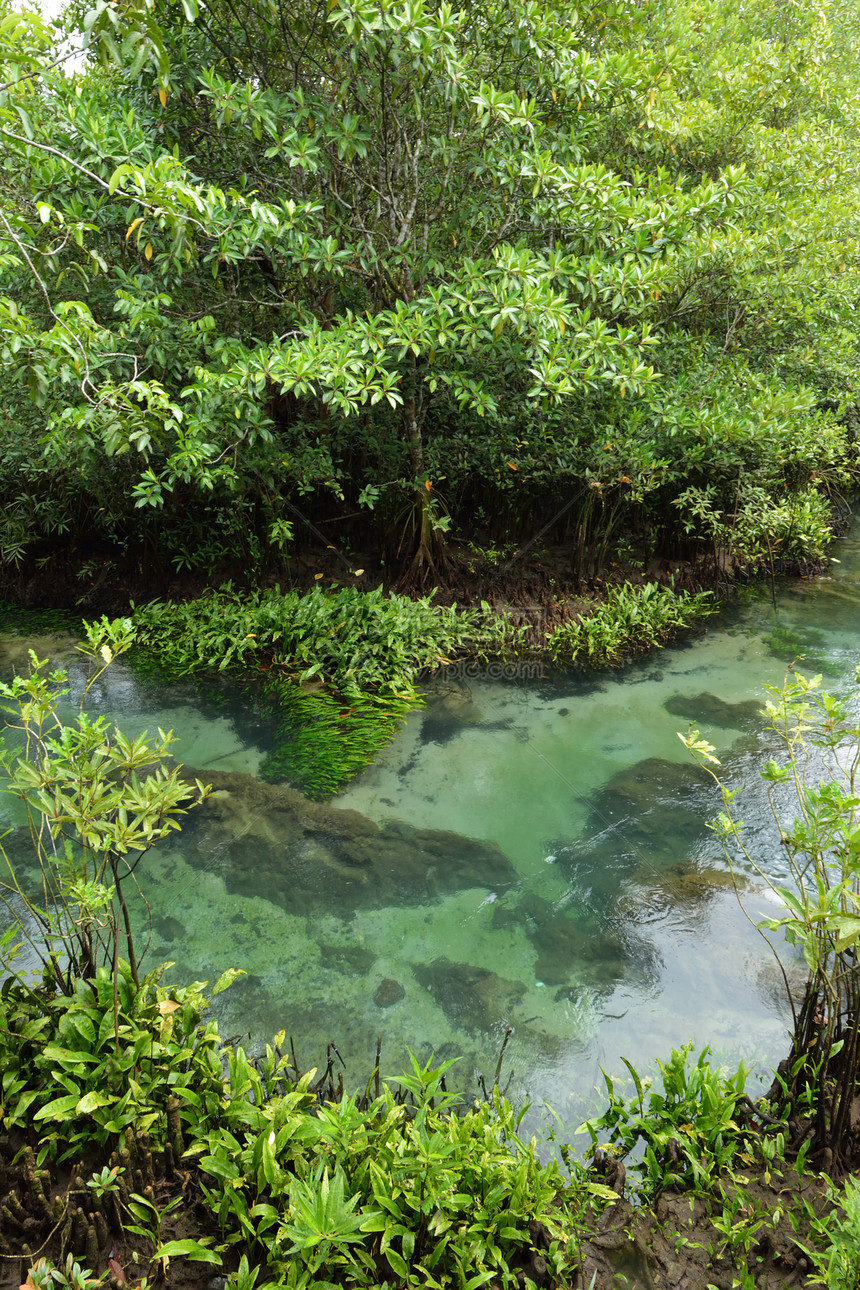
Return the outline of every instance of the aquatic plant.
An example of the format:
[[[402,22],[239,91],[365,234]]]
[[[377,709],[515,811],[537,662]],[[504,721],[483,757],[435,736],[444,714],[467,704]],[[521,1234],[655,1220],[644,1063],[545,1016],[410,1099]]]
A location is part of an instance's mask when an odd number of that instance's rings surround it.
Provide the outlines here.
[[[478,609],[437,606],[429,596],[418,599],[355,588],[282,593],[279,588],[242,594],[228,585],[193,601],[174,604],[155,602],[136,609],[133,617],[138,659],[181,674],[232,668],[260,669],[279,707],[276,746],[263,763],[262,776],[271,781],[288,780],[314,798],[327,798],[365,767],[387,743],[410,708],[420,703],[419,676],[423,671],[445,665],[458,656],[513,650],[525,631],[485,605]]]
[[[277,696],[279,713],[274,747],[265,757],[259,771],[260,777],[269,782],[288,781],[312,799],[326,800],[359,773],[393,737],[401,721],[415,703],[392,695],[340,698],[324,691],[305,693],[289,679],[281,678],[270,682],[269,688]]]
[[[640,586],[626,582],[622,585],[606,587],[605,599],[579,620],[567,622],[555,628],[548,634],[547,643],[551,657],[557,662],[568,662],[583,657],[591,664],[611,664],[631,655],[664,644],[673,634],[714,611],[716,607],[709,593],[688,594],[657,583],[649,582]]]

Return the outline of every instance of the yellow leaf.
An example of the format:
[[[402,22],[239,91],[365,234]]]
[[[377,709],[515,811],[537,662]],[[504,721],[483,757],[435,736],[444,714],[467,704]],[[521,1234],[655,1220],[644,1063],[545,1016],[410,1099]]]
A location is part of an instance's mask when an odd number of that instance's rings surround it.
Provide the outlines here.
[[[314,575],[315,579],[315,580],[319,580],[323,578],[325,574],[321,573],[317,573]]]
[[[126,235],[126,240],[128,240],[132,234],[144,221],[145,217],[138,217],[128,227]]]
[[[167,92],[163,89],[159,89],[159,97],[162,107],[166,107],[167,97]]]
[[[176,1011],[181,1005],[174,1000],[167,999],[159,1002],[158,1009],[161,1015],[168,1015]]]
[[[148,261],[152,259],[153,253],[153,249],[152,244],[148,242],[144,249],[144,253],[145,257]]]
[[[515,471],[519,469],[514,462],[509,460],[507,464],[509,468]]]
[[[556,89],[552,89],[551,94],[552,94],[552,98],[554,102],[557,102],[557,94],[555,90]]]
[[[360,576],[364,574],[364,569],[358,569],[354,571],[354,576]]]

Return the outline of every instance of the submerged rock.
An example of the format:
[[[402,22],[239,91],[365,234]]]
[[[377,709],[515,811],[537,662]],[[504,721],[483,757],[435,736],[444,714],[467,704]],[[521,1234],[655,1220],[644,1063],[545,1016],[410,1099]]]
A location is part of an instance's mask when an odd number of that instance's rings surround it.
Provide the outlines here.
[[[266,784],[247,774],[207,771],[199,777],[212,784],[215,791],[190,815],[183,831],[183,850],[190,864],[220,873],[231,893],[268,898],[294,914],[317,917],[327,913],[348,917],[357,909],[422,904],[470,887],[497,890],[517,881],[516,871],[497,845],[447,831],[415,828],[404,821],[387,821],[382,827],[356,811],[312,802],[290,786]]]
[[[704,723],[721,728],[744,730],[758,727],[761,723],[761,703],[754,700],[735,703],[728,702],[713,694],[703,692],[695,696],[675,695],[669,698],[663,705],[668,713],[694,723]]]
[[[168,941],[184,940],[186,936],[186,929],[180,921],[171,916],[155,916],[153,920],[153,928],[163,938]]]
[[[416,965],[413,969],[416,978],[428,991],[451,1022],[472,1032],[489,1031],[498,1020],[507,1018],[512,1008],[519,1004],[527,992],[524,982],[508,980],[489,970],[468,964],[453,962],[445,958],[437,958],[433,963]]]
[[[429,685],[425,692],[427,706],[422,721],[421,737],[423,742],[443,744],[482,720],[482,713],[473,703],[471,692],[468,687],[462,684],[439,681]]]
[[[527,893],[511,908],[496,907],[491,925],[499,930],[522,929],[536,951],[535,977],[546,986],[568,986],[572,981],[604,986],[614,984],[624,975],[628,954],[625,946],[612,928],[601,926],[601,921],[586,913],[559,909],[552,903],[532,893]]]
[[[386,978],[381,981],[374,994],[373,998],[378,1007],[383,1008],[391,1007],[405,997],[406,991],[402,984],[392,978]]]

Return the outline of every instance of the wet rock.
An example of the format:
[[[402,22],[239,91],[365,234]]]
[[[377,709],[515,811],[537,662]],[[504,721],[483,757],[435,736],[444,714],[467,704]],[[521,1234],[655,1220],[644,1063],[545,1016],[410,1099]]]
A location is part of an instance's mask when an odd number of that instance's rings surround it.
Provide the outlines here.
[[[677,763],[658,758],[647,758],[621,771],[591,798],[591,808],[581,843],[556,840],[549,844],[558,864],[581,891],[594,913],[607,910],[623,882],[643,865],[676,862],[689,853],[707,831],[705,823],[718,809],[718,793],[708,773],[692,763]]]
[[[470,727],[481,721],[482,713],[473,703],[471,692],[467,686],[460,683],[438,681],[429,685],[426,691],[427,708],[422,720],[421,738],[424,742],[444,744]]]
[[[504,1019],[526,994],[524,982],[508,980],[487,969],[439,958],[429,965],[416,965],[413,970],[418,981],[427,990],[452,1023],[473,1032],[489,1031],[498,1020]]]
[[[703,692],[695,696],[675,695],[666,700],[664,707],[669,714],[680,717],[689,722],[707,724],[721,728],[745,730],[758,727],[761,722],[761,704],[756,700],[734,703],[729,702],[713,694]]]
[[[385,978],[380,983],[373,996],[375,1004],[381,1008],[389,1008],[404,998],[406,991],[402,984],[392,978]]]
[[[603,808],[615,805],[624,812],[646,810],[655,804],[674,804],[682,802],[698,789],[713,790],[713,781],[705,770],[691,762],[675,762],[665,759],[652,757],[637,762],[613,776],[597,796],[597,803]]]
[[[199,777],[215,786],[212,795],[192,814],[183,830],[184,853],[191,864],[220,873],[230,893],[265,897],[297,915],[316,917],[329,913],[348,918],[356,909],[422,904],[469,887],[499,890],[516,882],[517,874],[497,845],[441,830],[417,829],[403,821],[390,820],[381,827],[358,812],[312,802],[287,785],[268,785],[247,774],[209,771]]]
[[[187,933],[183,924],[178,920],[171,916],[156,916],[153,920],[153,926],[160,936],[168,941],[181,940],[185,938]]]

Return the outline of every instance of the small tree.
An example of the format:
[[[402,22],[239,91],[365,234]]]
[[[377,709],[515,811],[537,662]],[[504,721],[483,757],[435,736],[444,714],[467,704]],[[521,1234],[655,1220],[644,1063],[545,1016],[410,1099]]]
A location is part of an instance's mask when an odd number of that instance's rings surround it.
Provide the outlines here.
[[[47,672],[47,663],[30,650],[31,674],[0,685],[7,728],[20,732],[24,746],[0,747],[0,766],[9,780],[4,790],[22,799],[38,866],[37,890],[4,848],[0,848],[10,876],[0,886],[0,898],[16,923],[0,945],[0,958],[6,967],[23,938],[41,962],[46,984],[64,993],[72,993],[76,978],[92,979],[103,963],[116,970],[122,945],[136,986],[140,981],[127,893],[130,885],[140,894],[136,869],[151,846],[179,826],[178,819],[190,806],[202,800],[209,790],[197,780],[193,785],[181,778],[181,767],[165,764],[174,736],[159,729],[156,738],[126,736],[103,717],[92,719],[82,710],[87,693],[116,656],[128,649],[134,637],[130,619],[103,620],[85,626],[86,640],[79,648],[94,664],[75,719],[64,721],[59,706],[70,693],[65,670]]]
[[[780,900],[784,913],[757,922],[763,932],[782,929],[789,943],[801,947],[810,973],[800,1005],[792,995],[785,969],[781,966],[792,1010],[793,1028],[790,1057],[780,1067],[770,1095],[778,1101],[780,1114],[799,1123],[799,1137],[811,1136],[811,1152],[829,1172],[838,1173],[852,1165],[852,1109],[860,1073],[860,970],[857,963],[860,940],[860,722],[849,698],[839,699],[821,689],[821,676],[807,678],[790,668],[782,687],[766,687],[770,696],[764,711],[768,727],[782,740],[784,759],[769,758],[761,771],[791,876],[790,886],[776,884],[765,860],[755,858],[744,841],[743,822],[735,817],[734,800],[740,789],[728,789],[713,767],[720,764],[695,727],[680,737],[697,761],[711,773],[722,791],[724,808],[712,825],[732,866],[737,858],[734,847]]]

